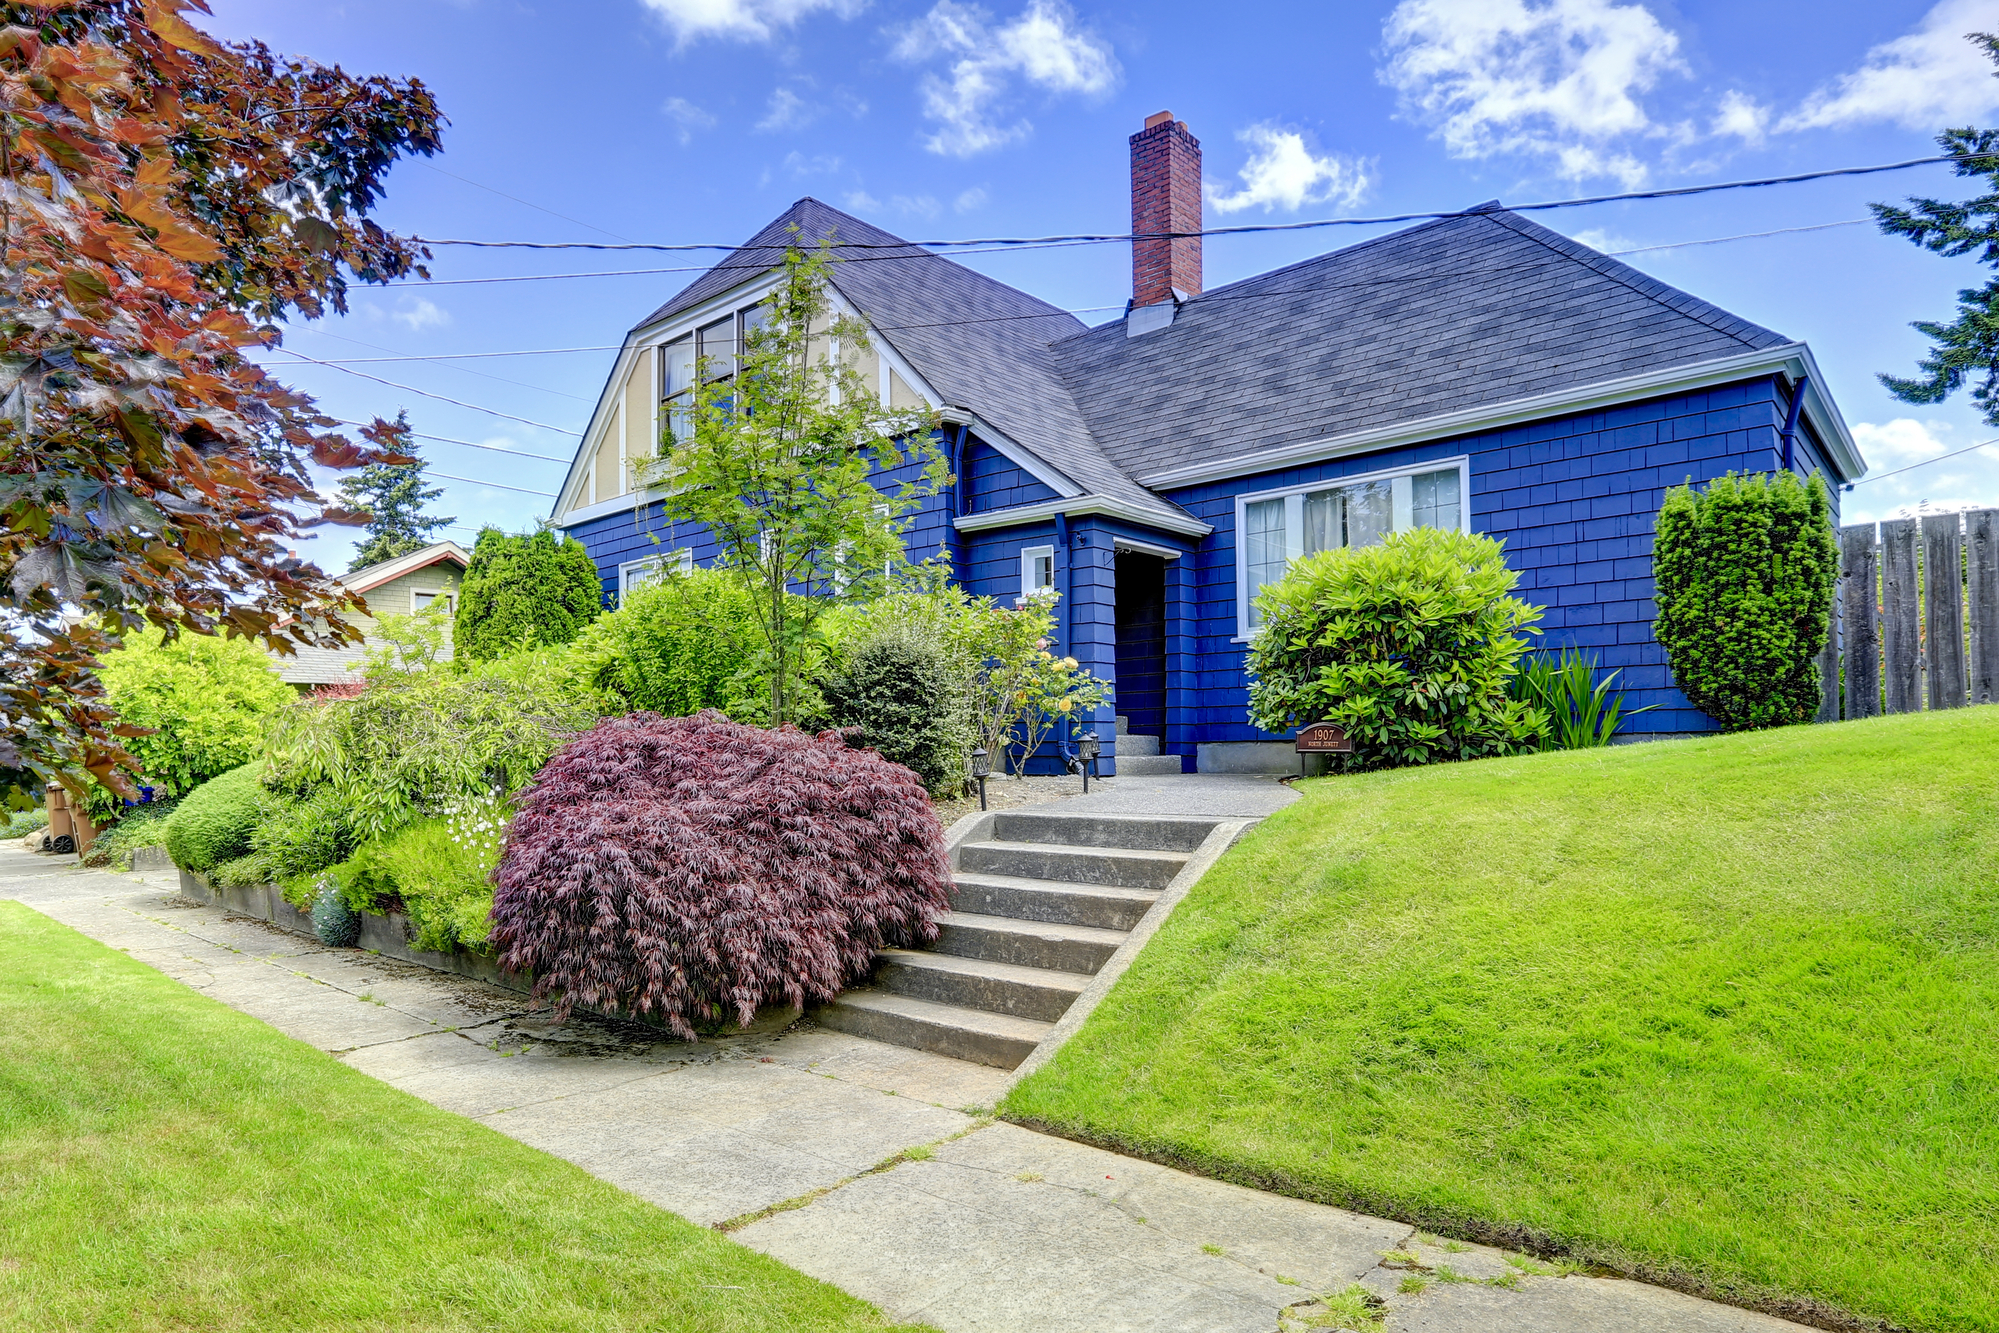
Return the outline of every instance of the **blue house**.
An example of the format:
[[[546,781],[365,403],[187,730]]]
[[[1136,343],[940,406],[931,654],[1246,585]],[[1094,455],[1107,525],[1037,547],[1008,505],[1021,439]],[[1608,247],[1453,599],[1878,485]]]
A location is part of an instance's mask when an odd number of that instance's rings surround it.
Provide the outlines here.
[[[1201,283],[1200,150],[1186,126],[1162,112],[1131,140],[1135,282],[1127,315],[1099,327],[819,202],[805,198],[632,329],[553,510],[553,522],[587,544],[611,600],[663,560],[705,563],[712,553],[697,533],[662,553],[656,509],[631,487],[633,461],[655,454],[665,401],[688,389],[697,357],[729,357],[792,235],[847,243],[829,278],[836,304],[871,327],[861,369],[886,403],[937,410],[957,481],[916,514],[906,540],[913,554],[945,550],[962,587],[1007,602],[1040,589],[1058,590],[1061,647],[1116,687],[1095,728],[1106,739],[1128,718],[1127,770],[1296,771],[1291,745],[1248,724],[1244,654],[1256,630],[1250,599],[1295,556],[1413,526],[1454,526],[1502,539],[1526,600],[1544,606],[1542,647],[1582,646],[1622,673],[1636,732],[1680,734],[1714,727],[1676,688],[1652,629],[1651,529],[1666,487],[1733,471],[1821,473],[1835,494],[1865,466],[1808,349],[1491,203],[1209,291]]]

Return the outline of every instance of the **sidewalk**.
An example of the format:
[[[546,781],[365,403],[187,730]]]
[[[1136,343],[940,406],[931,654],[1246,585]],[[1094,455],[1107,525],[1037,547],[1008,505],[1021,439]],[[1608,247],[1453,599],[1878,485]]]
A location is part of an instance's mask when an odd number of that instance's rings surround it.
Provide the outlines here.
[[[1404,1225],[1226,1185],[983,1118],[1007,1077],[1003,1072],[809,1027],[689,1046],[593,1019],[556,1026],[515,993],[350,950],[335,950],[178,897],[173,877],[96,872],[0,846],[0,891],[403,1090],[492,1127],[879,1305],[898,1319],[926,1321],[949,1333],[1115,1333],[1263,1333],[1304,1327],[1316,1297],[1359,1281],[1386,1302],[1384,1331],[1549,1333],[1777,1333],[1797,1325],[1624,1280],[1533,1275],[1486,1247],[1430,1245]],[[1420,1294],[1398,1290],[1418,1270],[1384,1265],[1383,1254],[1401,1251],[1434,1275]]]

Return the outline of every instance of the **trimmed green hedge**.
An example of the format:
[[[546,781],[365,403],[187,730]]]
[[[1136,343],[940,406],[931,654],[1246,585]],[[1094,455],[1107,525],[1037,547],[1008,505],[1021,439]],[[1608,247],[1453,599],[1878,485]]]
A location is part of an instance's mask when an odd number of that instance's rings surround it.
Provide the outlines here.
[[[262,817],[266,795],[260,781],[264,766],[261,760],[231,770],[195,788],[183,800],[168,820],[163,841],[170,856],[181,867],[204,872],[251,852],[251,839]]]

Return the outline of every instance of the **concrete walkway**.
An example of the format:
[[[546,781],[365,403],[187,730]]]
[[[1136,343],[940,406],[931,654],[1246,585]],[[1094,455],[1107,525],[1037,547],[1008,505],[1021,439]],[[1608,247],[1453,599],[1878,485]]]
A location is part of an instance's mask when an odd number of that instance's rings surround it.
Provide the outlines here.
[[[114,875],[0,846],[0,895],[16,899],[403,1090],[483,1123],[877,1304],[893,1315],[955,1333],[1280,1333],[1324,1310],[1313,1299],[1360,1282],[1384,1302],[1384,1331],[1579,1333],[1775,1333],[1797,1325],[1623,1280],[1542,1276],[1497,1250],[1431,1243],[1407,1226],[1202,1179],[985,1119],[1006,1073],[806,1026],[690,1047],[593,1019],[558,1026],[526,1010],[518,994],[350,950],[335,950],[180,898],[170,875]],[[1416,1294],[1400,1290],[1412,1276],[1431,1280]]]

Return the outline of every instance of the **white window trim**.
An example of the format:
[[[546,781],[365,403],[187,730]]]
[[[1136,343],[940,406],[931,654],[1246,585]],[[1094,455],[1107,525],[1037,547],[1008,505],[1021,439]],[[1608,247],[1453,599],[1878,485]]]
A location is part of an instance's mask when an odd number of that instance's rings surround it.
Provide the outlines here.
[[[1249,579],[1246,540],[1246,509],[1249,504],[1278,499],[1286,500],[1285,531],[1287,561],[1299,558],[1303,553],[1303,500],[1307,494],[1380,481],[1390,481],[1393,531],[1406,531],[1411,515],[1412,477],[1456,468],[1459,473],[1460,531],[1470,533],[1470,456],[1460,456],[1348,476],[1330,477],[1299,485],[1237,494],[1235,501],[1236,632],[1231,642],[1248,642],[1261,631],[1249,626]]]
[[[628,593],[655,581],[659,570],[670,567],[683,574],[692,572],[694,565],[692,548],[680,549],[619,564],[619,596],[621,604]]]
[[[1051,582],[1047,590],[1052,591],[1054,574],[1054,547],[1052,543],[1020,548],[1021,601],[1025,601],[1043,591],[1034,581],[1034,565],[1037,558],[1046,556],[1050,563]]]
[[[422,614],[425,608],[419,606],[417,600],[420,596],[441,597],[445,599],[445,613],[447,618],[455,616],[455,600],[456,590],[448,588],[422,588],[410,587],[409,592],[410,596],[411,614]]]

